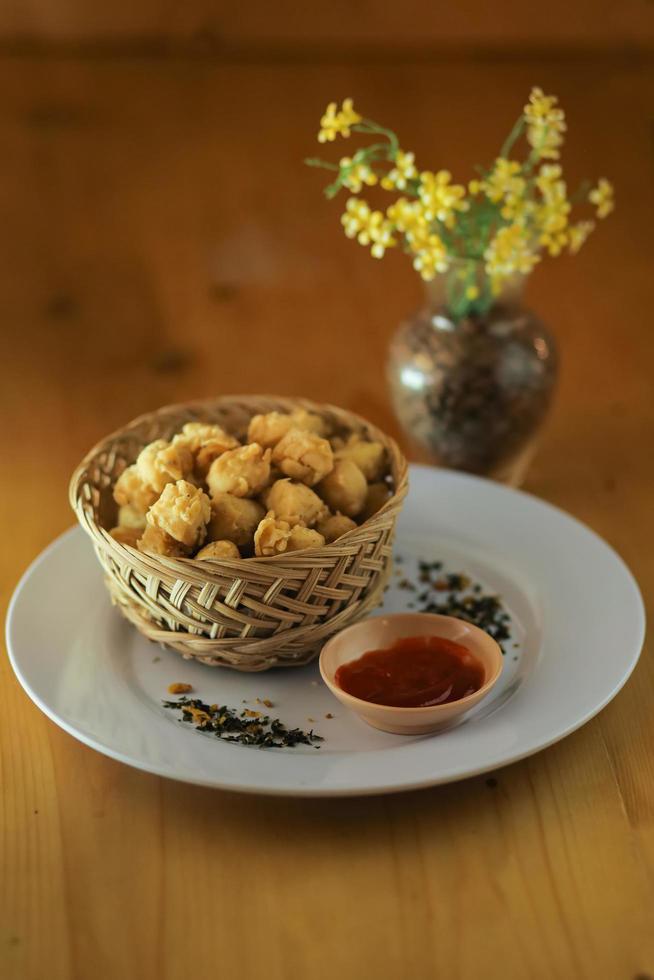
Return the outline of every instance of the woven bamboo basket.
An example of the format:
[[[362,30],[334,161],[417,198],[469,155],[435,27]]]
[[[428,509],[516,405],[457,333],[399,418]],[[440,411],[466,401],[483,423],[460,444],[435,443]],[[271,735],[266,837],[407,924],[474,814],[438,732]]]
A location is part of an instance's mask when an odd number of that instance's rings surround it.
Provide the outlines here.
[[[395,442],[364,419],[341,409],[304,400],[262,396],[229,396],[207,401],[168,406],[138,418],[98,443],[77,467],[70,484],[70,501],[80,523],[92,539],[114,604],[145,637],[177,650],[185,658],[244,671],[261,671],[272,667],[304,664],[315,656],[329,636],[373,610],[379,603],[390,572],[395,522],[407,490],[407,465]],[[143,554],[114,540],[105,529],[115,525],[116,509],[112,494],[114,483],[125,467],[133,463],[142,447],[156,438],[170,439],[188,421],[215,422],[242,439],[252,415],[272,411],[288,412],[300,407],[322,414],[340,434],[356,433],[383,442],[388,452],[394,493],[374,516],[330,545],[271,557],[207,562]]]

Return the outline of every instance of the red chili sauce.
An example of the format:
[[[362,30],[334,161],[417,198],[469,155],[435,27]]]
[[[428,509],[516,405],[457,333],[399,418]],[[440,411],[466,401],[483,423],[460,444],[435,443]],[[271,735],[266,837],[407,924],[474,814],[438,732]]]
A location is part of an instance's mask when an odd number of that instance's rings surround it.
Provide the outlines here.
[[[368,651],[356,660],[341,665],[334,674],[337,685],[348,694],[372,703],[398,707],[425,707],[456,701],[482,688],[485,678],[484,665],[464,646],[439,636],[416,636],[396,640],[389,648]]]

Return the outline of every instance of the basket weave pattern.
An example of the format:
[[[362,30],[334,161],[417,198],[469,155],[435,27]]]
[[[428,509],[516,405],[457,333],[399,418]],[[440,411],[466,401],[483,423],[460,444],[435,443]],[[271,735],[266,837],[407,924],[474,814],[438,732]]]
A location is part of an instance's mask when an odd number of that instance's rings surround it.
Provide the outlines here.
[[[396,518],[407,491],[407,464],[394,441],[361,418],[331,406],[317,405],[305,400],[255,396],[233,397],[167,407],[143,416],[103,440],[86,456],[71,478],[70,501],[80,523],[93,540],[114,603],[144,636],[178,650],[185,658],[193,658],[214,666],[228,666],[243,671],[259,671],[275,666],[301,665],[312,659],[329,636],[377,607],[390,571],[392,542]],[[339,432],[360,434],[386,445],[395,494],[365,523],[328,546],[269,557],[209,562],[144,554],[116,542],[105,529],[116,523],[112,489],[120,473],[136,459],[141,447],[157,438],[169,439],[188,421],[215,422],[242,439],[253,414],[275,411],[288,412],[300,407],[322,414]]]

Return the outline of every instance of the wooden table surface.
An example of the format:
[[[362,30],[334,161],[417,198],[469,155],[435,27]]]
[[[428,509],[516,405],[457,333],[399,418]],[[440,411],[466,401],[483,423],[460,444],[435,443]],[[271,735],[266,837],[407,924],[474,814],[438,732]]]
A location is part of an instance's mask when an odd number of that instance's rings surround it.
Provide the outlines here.
[[[474,162],[491,159],[533,83],[557,92],[569,114],[569,179],[606,174],[617,184],[618,209],[577,258],[544,264],[534,276],[529,299],[559,336],[564,365],[557,404],[527,482],[528,490],[567,509],[607,538],[633,568],[648,601],[654,584],[654,474],[652,160],[653,75],[648,60],[597,56],[584,62],[448,61],[440,64],[212,64],[210,60],[6,58],[0,61],[0,281],[2,292],[2,599],[6,603],[21,572],[44,546],[72,523],[66,494],[69,472],[92,442],[135,415],[164,403],[227,392],[264,391],[313,396],[350,407],[395,432],[383,376],[385,350],[398,320],[420,302],[420,285],[399,254],[378,265],[339,231],[340,206],[321,199],[321,175],[303,168],[324,103],[351,94],[367,114],[393,124],[424,161],[467,177]],[[182,785],[132,770],[91,751],[50,723],[24,695],[4,658],[0,661],[1,771],[0,976],[5,980],[175,980],[183,976],[263,976],[276,980],[351,977],[529,980],[643,980],[654,975],[654,666],[647,649],[628,685],[599,717],[555,747],[487,777],[395,797],[315,801],[240,796]]]

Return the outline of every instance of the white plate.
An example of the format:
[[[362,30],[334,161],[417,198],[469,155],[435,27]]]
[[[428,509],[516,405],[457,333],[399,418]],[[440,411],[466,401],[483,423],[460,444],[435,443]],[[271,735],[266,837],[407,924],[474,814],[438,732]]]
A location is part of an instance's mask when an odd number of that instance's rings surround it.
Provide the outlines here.
[[[71,529],[44,551],[23,577],[10,604],[6,638],[13,668],[29,696],[55,722],[83,743],[129,765],[174,779],[245,792],[307,796],[333,796],[391,792],[443,783],[491,770],[534,753],[569,734],[601,710],[622,687],[637,662],[644,636],[644,609],[636,582],[617,554],[589,529],[559,510],[531,496],[483,480],[416,465],[411,468],[411,489],[399,523],[397,549],[402,558],[383,606],[384,612],[404,609],[414,596],[398,586],[401,577],[413,575],[416,559],[445,559],[447,570],[468,572],[501,597],[513,620],[502,679],[490,698],[457,727],[436,736],[406,738],[374,731],[342,707],[321,683],[316,662],[306,667],[248,675],[189,662],[144,640],[112,609],[90,541],[80,529]],[[288,724],[318,730],[326,739],[319,750],[310,747],[264,750],[221,742],[179,721],[177,713],[161,707],[169,682],[190,682],[202,700],[235,706],[267,697],[275,703],[271,712]]]

